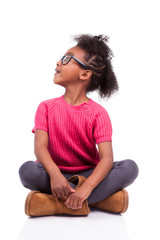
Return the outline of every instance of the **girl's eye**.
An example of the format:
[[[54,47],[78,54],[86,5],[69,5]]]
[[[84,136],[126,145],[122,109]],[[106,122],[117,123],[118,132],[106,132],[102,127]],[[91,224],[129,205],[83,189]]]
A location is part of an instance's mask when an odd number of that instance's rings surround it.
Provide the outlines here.
[[[64,56],[63,56],[62,60],[62,64],[66,65],[64,64],[66,64],[71,60],[72,56],[68,55]]]
[[[67,62],[71,59],[71,56],[65,56],[64,60]]]

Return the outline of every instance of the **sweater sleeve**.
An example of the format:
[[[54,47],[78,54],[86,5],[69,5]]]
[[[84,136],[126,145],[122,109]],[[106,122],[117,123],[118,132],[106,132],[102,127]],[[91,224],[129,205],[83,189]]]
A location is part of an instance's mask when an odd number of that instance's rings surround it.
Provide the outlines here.
[[[93,133],[93,137],[96,143],[97,144],[101,142],[108,141],[112,141],[112,127],[111,123],[110,118],[106,110],[107,109],[103,109],[103,111],[101,111],[96,115],[94,128]]]
[[[38,129],[43,130],[47,132],[48,132],[48,110],[46,105],[45,102],[41,102],[38,107],[36,112],[34,122],[35,124],[33,129],[32,130],[33,133],[35,133],[35,130]]]

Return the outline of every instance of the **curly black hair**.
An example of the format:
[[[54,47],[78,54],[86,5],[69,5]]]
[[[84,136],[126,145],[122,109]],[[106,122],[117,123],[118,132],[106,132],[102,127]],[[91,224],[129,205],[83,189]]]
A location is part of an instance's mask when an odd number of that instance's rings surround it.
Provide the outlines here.
[[[77,43],[76,47],[77,46],[84,50],[87,54],[84,60],[85,60],[86,64],[92,69],[92,75],[91,80],[88,86],[87,85],[86,93],[89,92],[93,92],[91,91],[97,90],[100,97],[103,98],[109,97],[115,92],[119,89],[117,81],[111,62],[113,55],[112,51],[106,43],[108,42],[109,37],[101,35],[95,36],[93,36],[89,34],[81,34],[83,35],[74,36],[74,39]]]

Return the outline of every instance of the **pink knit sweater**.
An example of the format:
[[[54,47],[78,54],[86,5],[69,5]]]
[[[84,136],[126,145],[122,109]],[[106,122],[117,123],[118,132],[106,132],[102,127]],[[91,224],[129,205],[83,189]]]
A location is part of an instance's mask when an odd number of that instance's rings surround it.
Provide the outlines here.
[[[34,134],[36,129],[40,129],[45,131],[48,133],[49,139],[48,149],[51,156],[53,160],[62,172],[74,173],[93,168],[97,165],[100,160],[98,151],[95,144],[106,141],[112,141],[112,128],[110,119],[108,114],[105,108],[91,99],[86,103],[81,104],[77,106],[74,106],[67,103],[64,98],[64,94],[61,97],[55,98],[41,102],[38,107],[35,116],[35,125],[32,131]]]

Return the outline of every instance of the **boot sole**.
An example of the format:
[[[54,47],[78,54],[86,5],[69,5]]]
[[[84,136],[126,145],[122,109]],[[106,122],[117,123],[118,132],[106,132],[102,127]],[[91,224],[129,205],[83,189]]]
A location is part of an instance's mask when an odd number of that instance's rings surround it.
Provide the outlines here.
[[[129,197],[128,192],[124,189],[122,189],[122,191],[124,194],[124,206],[121,212],[119,213],[125,213],[127,211],[129,202]]]
[[[31,191],[28,195],[25,202],[25,214],[29,216],[33,216],[30,214],[30,203],[32,198],[35,193],[38,193],[38,191]]]

